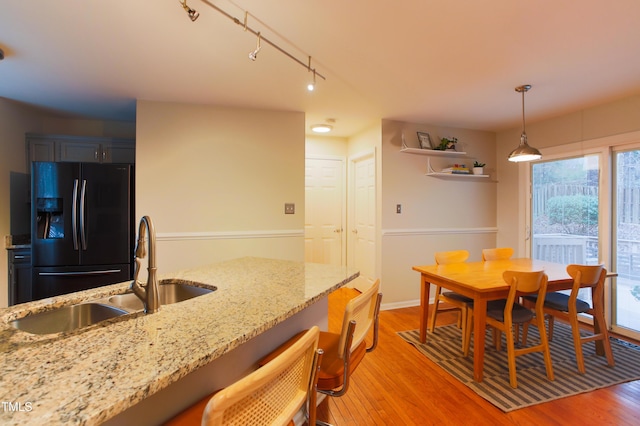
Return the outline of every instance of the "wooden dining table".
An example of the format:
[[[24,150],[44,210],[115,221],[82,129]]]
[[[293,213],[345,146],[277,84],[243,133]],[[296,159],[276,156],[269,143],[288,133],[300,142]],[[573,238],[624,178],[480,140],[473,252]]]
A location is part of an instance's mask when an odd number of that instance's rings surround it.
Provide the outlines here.
[[[411,268],[421,274],[420,321],[420,341],[425,344],[427,337],[427,327],[429,311],[429,301],[430,283],[474,299],[474,379],[477,383],[483,380],[484,351],[485,345],[486,310],[487,301],[506,298],[508,294],[509,287],[502,277],[505,270],[526,271],[538,271],[543,270],[548,276],[548,292],[571,289],[573,281],[566,270],[566,265],[526,258],[515,258],[506,260],[470,262],[440,265],[415,266]]]

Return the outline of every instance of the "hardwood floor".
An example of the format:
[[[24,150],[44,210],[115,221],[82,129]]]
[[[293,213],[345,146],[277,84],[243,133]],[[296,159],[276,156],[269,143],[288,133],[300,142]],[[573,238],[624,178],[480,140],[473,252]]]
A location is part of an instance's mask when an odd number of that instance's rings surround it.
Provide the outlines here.
[[[329,398],[319,408],[318,417],[337,426],[368,425],[559,425],[575,424],[590,425],[623,425],[640,424],[640,380],[505,413],[489,403],[431,362],[399,337],[395,332],[418,328],[418,306],[380,312],[379,343],[377,349],[366,356],[352,377],[350,388],[345,396],[338,398]],[[329,329],[339,331],[345,303],[358,291],[344,288],[329,295]],[[438,324],[452,323],[456,320],[455,313],[438,315]]]

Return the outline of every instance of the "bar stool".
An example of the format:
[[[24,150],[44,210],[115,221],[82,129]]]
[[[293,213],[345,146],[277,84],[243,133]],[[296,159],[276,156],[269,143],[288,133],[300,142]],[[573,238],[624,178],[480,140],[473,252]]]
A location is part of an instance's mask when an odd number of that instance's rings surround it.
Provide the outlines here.
[[[336,333],[320,331],[319,345],[323,352],[323,356],[319,368],[316,388],[318,392],[334,397],[339,397],[345,395],[349,387],[350,377],[363,359],[365,355],[376,348],[378,340],[378,333],[379,313],[382,295],[379,291],[379,278],[366,290],[358,296],[350,300],[345,307],[341,333]],[[282,345],[261,362],[267,362],[295,341],[296,335],[291,340]],[[366,336],[373,329],[373,337],[371,345],[367,348]],[[327,425],[327,423],[317,420],[315,424]]]
[[[204,425],[211,426],[244,424],[251,425],[284,425],[293,424],[292,420],[298,411],[309,402],[308,417],[310,424],[315,421],[316,404],[314,391],[317,378],[317,367],[322,357],[322,351],[318,349],[319,335],[319,328],[315,326],[299,336],[296,342],[270,361],[243,378],[220,391],[204,398],[166,423],[171,426],[184,425]]]

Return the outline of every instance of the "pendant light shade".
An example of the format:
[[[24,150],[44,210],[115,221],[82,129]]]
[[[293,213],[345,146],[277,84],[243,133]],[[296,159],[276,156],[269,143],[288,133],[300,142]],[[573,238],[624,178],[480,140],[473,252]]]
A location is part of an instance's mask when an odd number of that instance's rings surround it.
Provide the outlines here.
[[[514,89],[522,94],[522,109],[523,127],[519,146],[510,153],[507,160],[514,162],[523,162],[536,160],[541,158],[542,156],[539,150],[528,145],[526,132],[525,131],[525,120],[524,97],[524,93],[530,89],[532,85],[522,85],[524,86],[519,86]]]

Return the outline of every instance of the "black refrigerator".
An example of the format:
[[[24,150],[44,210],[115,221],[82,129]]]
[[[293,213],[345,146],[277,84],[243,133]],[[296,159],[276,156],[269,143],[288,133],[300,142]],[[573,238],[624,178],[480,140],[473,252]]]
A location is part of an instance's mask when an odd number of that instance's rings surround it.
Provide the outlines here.
[[[35,300],[129,280],[132,276],[134,199],[133,166],[128,164],[73,163],[56,162],[33,162],[31,173],[32,263],[33,267],[32,293]]]

